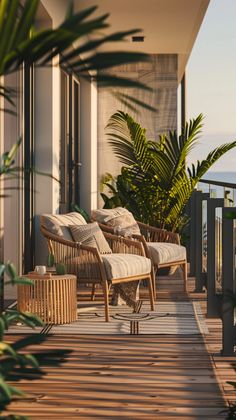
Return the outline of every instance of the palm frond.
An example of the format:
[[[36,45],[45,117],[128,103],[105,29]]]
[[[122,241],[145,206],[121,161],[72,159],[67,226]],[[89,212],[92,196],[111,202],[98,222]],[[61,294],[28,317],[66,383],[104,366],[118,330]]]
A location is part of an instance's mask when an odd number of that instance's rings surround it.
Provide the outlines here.
[[[170,132],[166,138],[163,147],[163,152],[168,156],[173,167],[173,172],[172,170],[173,177],[185,166],[186,158],[194,146],[196,145],[199,138],[199,134],[201,133],[203,116],[201,113],[196,119],[192,119],[189,123],[186,123],[184,128],[180,136],[178,138],[176,131]]]
[[[0,76],[16,71],[23,62],[40,66],[51,65],[53,58],[60,55],[62,64],[66,62],[70,69],[77,73],[82,77],[87,77],[89,71],[95,72],[93,78],[105,86],[114,87],[137,87],[143,89],[149,89],[145,84],[105,73],[106,70],[118,65],[149,60],[149,56],[143,53],[122,51],[104,52],[97,52],[97,48],[104,44],[123,41],[135,33],[139,32],[139,29],[115,32],[108,35],[98,35],[101,30],[109,27],[107,20],[108,14],[96,17],[92,16],[96,9],[96,6],[87,8],[77,13],[72,12],[73,8],[69,7],[66,18],[58,28],[54,29],[48,29],[38,32],[34,30],[34,24],[39,0],[26,0],[22,7],[21,0],[2,0],[0,4]],[[97,40],[84,41],[89,35],[96,33]],[[0,96],[4,94],[10,102],[9,95],[4,88],[0,90]],[[136,101],[136,105],[143,106],[142,101]],[[132,99],[127,97],[126,99],[132,105]],[[148,109],[148,104],[143,105]],[[76,45],[74,49],[70,47]]]
[[[150,166],[151,160],[149,156],[151,149],[149,142],[146,137],[146,130],[141,127],[130,115],[121,111],[119,111],[111,116],[107,125],[108,132],[107,133],[111,147],[122,163],[134,166],[139,173],[146,173]]]
[[[119,111],[114,114],[110,118],[106,127],[107,131],[107,135],[109,140],[109,144],[111,145],[114,152],[119,157],[120,161],[126,165],[135,165],[138,163],[133,144],[131,135],[128,124],[129,115],[121,111]]]
[[[195,119],[186,124],[184,130],[179,137],[175,131],[160,136],[159,142],[154,142],[147,139],[145,130],[126,113],[119,111],[110,118],[107,126],[108,128],[109,142],[120,162],[127,166],[123,167],[115,185],[115,193],[110,199],[119,197],[121,204],[131,210],[139,220],[175,231],[182,229],[188,220],[185,211],[186,206],[197,183],[210,167],[223,155],[236,146],[236,141],[225,144],[215,149],[201,162],[186,169],[186,159],[189,153],[196,144],[201,131],[203,118],[201,114]],[[112,202],[107,201],[106,205]]]
[[[201,133],[203,125],[203,114],[199,114],[195,119],[191,119],[188,124],[186,122],[184,129],[181,134],[179,138],[179,140],[180,148],[185,150],[185,153],[188,154],[196,144],[199,139],[199,136]]]
[[[196,165],[192,165],[191,170],[189,167],[188,170],[189,175],[194,182],[196,184],[203,176],[212,166],[219,158],[232,149],[236,147],[236,141],[233,142],[224,144],[216,148],[211,152],[207,155],[206,159],[205,159],[200,162],[198,160]]]
[[[193,189],[195,184],[192,181],[187,175],[186,171],[182,171],[182,173],[176,176],[174,180],[171,188],[168,192],[168,198],[169,202],[165,209],[163,216],[167,225],[171,225],[172,230],[176,230],[180,223],[180,219],[183,215],[183,211],[192,194]]]

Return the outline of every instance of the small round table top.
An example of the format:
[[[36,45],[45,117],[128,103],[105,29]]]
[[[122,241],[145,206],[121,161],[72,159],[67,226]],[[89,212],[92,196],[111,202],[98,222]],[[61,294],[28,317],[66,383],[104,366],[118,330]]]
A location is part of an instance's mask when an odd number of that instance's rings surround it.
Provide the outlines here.
[[[59,275],[55,273],[49,272],[47,272],[43,275],[41,275],[33,271],[31,272],[30,272],[26,275],[22,275],[22,277],[25,277],[31,279],[50,280],[48,279],[54,280],[66,278],[67,279],[72,279],[76,278],[76,276],[72,274],[67,274]]]

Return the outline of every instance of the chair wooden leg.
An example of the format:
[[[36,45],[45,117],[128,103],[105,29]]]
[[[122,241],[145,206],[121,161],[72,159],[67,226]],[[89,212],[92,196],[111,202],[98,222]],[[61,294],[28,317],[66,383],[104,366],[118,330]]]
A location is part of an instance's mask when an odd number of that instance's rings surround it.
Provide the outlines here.
[[[91,301],[94,301],[95,299],[96,286],[95,282],[92,286],[91,297]]]
[[[103,281],[102,284],[103,293],[104,297],[105,311],[105,321],[108,322],[109,322],[109,289],[107,281]]]
[[[187,292],[187,261],[182,265],[183,275],[183,279],[184,283],[183,288],[184,292]]]
[[[154,302],[153,287],[153,283],[152,274],[151,274],[148,279],[149,294],[150,298],[150,302],[151,310],[154,311]]]
[[[152,282],[152,286],[153,292],[154,300],[155,302],[157,298],[156,293],[156,274],[157,270],[156,270],[153,265],[151,275]]]

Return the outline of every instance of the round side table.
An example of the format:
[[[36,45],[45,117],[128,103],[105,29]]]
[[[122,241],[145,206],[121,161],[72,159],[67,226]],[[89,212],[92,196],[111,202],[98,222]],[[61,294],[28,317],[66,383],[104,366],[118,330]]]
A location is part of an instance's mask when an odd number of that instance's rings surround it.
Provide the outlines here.
[[[39,275],[34,272],[30,272],[26,277],[33,281],[33,285],[18,285],[18,310],[24,312],[30,312],[39,316],[46,324],[62,324],[76,321],[77,317],[77,281],[76,276],[68,274],[62,275],[52,275],[51,273],[47,273],[44,275]]]

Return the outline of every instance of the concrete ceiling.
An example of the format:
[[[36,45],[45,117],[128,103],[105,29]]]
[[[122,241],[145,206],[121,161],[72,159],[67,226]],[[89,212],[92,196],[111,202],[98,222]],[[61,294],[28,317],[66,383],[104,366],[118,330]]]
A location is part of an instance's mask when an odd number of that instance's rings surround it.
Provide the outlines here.
[[[104,45],[100,50],[119,50],[123,49],[136,51],[140,51],[152,54],[178,54],[178,77],[180,81],[184,72],[186,64],[192,49],[210,0],[96,0],[74,0],[75,9],[78,11],[87,7],[97,4],[98,8],[94,15],[110,14],[109,19],[110,27],[103,32],[108,33],[123,30],[128,30],[136,28],[140,28],[145,38],[143,43],[133,43],[131,39],[126,42],[120,43],[113,43],[109,45]],[[53,24],[55,27],[64,18],[68,4],[68,0],[41,0],[45,6],[50,15],[54,17]]]
[[[178,62],[179,66],[179,79],[181,79],[189,56],[208,6],[210,0],[99,0],[97,3],[92,0],[75,0],[75,8],[79,10],[95,4],[99,6],[95,14],[100,15],[106,13],[110,14],[109,19],[110,27],[107,32],[140,28],[144,37],[144,43],[133,43],[131,39],[124,43],[114,43],[102,47],[101,50],[119,50],[123,48],[127,50],[140,51],[152,54],[171,54],[173,53],[178,54],[179,58]]]

